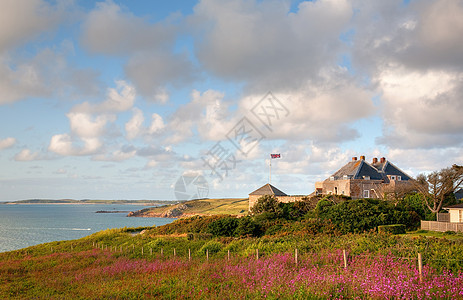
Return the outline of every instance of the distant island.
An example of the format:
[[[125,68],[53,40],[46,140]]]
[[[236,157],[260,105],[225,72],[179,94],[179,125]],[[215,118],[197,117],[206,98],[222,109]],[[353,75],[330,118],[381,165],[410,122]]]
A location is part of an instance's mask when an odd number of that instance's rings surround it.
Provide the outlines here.
[[[177,204],[182,201],[158,200],[99,200],[85,199],[81,200],[69,199],[60,199],[56,200],[50,199],[28,199],[26,200],[10,201],[0,202],[0,204],[122,204],[145,205],[151,205],[155,206],[171,204]]]

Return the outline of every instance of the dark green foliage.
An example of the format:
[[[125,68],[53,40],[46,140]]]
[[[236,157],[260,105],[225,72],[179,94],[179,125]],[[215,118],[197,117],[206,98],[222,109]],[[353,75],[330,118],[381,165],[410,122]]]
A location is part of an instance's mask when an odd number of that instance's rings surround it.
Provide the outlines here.
[[[257,199],[256,203],[250,210],[251,215],[256,215],[264,213],[273,213],[277,217],[281,216],[283,213],[282,205],[281,204],[274,196],[270,195],[265,195]]]
[[[404,234],[406,233],[406,229],[405,225],[401,224],[394,224],[392,225],[384,225],[378,226],[378,233],[382,233],[399,234]]]
[[[259,228],[256,222],[250,217],[246,216],[247,217],[242,217],[238,219],[238,225],[236,229],[235,234],[238,236],[257,236],[259,233]]]
[[[233,217],[227,217],[216,220],[209,224],[208,229],[208,233],[209,233],[215,236],[235,236],[235,232],[238,226],[239,222],[237,218]]]
[[[400,223],[404,224],[409,228],[415,228],[419,223],[419,216],[413,212],[403,210],[388,202],[374,199],[359,199],[347,201],[337,204],[323,200],[317,205],[316,212],[317,217],[326,220],[331,220],[339,229],[343,233],[368,231],[380,225],[395,224]]]

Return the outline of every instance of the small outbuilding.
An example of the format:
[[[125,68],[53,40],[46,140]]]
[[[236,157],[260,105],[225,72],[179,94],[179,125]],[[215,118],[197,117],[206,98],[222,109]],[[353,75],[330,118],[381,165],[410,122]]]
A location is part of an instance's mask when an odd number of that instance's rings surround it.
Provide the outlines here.
[[[278,200],[278,197],[287,197],[288,195],[277,188],[268,183],[258,189],[254,191],[249,194],[249,210],[254,206],[257,201],[258,198],[265,195],[270,195],[275,196]]]
[[[452,223],[463,223],[463,203],[459,204],[453,205],[452,206],[444,207],[444,209],[449,211],[449,222]]]

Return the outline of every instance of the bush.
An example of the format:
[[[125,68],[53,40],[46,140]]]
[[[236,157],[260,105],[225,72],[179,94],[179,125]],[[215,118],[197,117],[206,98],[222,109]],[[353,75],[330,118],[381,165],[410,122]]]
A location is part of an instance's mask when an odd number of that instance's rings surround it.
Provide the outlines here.
[[[215,236],[235,236],[235,232],[238,226],[238,219],[230,216],[225,218],[219,219],[209,224],[208,229],[208,233],[209,233]]]
[[[378,233],[382,233],[399,234],[404,234],[406,233],[406,229],[405,225],[401,224],[394,224],[392,225],[384,225],[378,226]]]
[[[279,217],[283,214],[283,211],[281,203],[273,196],[271,195],[266,195],[259,197],[256,203],[250,210],[251,215],[257,215],[263,213],[272,213]]]
[[[249,236],[247,235],[253,236],[257,236],[259,233],[259,228],[256,222],[250,217],[246,216],[247,217],[242,217],[238,219],[238,225],[234,233],[238,236]]]
[[[198,252],[201,254],[205,254],[206,252],[207,249],[208,251],[208,253],[211,254],[217,253],[223,248],[223,244],[217,241],[211,240],[202,246]]]

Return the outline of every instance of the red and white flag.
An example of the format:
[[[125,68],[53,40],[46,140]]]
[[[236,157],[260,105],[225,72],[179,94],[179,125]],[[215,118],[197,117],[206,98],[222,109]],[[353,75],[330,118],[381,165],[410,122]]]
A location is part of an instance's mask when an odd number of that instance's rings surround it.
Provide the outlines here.
[[[271,154],[271,157],[272,159],[281,158],[280,154]]]

